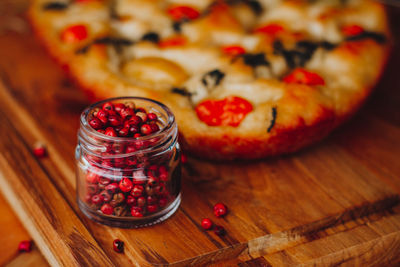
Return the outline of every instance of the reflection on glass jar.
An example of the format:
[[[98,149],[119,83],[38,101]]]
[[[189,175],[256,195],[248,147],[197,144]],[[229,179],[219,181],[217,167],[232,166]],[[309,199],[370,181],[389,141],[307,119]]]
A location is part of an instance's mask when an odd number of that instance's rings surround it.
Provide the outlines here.
[[[177,140],[177,126],[173,115],[167,107],[160,103],[149,99],[132,97],[125,97],[105,100],[94,104],[85,110],[81,115],[76,152],[77,172],[77,198],[79,206],[86,216],[100,223],[120,227],[138,227],[151,225],[163,221],[172,215],[177,209],[180,203],[180,179],[181,175],[180,156],[180,149]],[[97,118],[105,103],[112,103],[111,109],[119,103],[125,103],[131,107],[134,113],[123,117],[126,122],[132,115],[155,114],[152,122],[154,131],[150,131],[145,134],[127,135],[131,137],[107,136],[102,129],[95,130],[89,123],[93,118]],[[109,126],[112,121],[103,120],[104,127]],[[115,123],[116,127],[110,127],[118,129],[118,123]],[[142,132],[146,132],[145,126]]]

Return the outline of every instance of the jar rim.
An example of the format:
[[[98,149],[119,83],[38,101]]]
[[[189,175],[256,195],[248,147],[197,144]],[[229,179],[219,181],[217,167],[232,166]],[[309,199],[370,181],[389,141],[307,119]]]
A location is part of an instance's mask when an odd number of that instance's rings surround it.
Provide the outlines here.
[[[166,132],[173,127],[175,121],[175,117],[170,109],[165,105],[159,101],[148,98],[143,97],[127,96],[119,97],[109,98],[96,102],[85,108],[81,114],[80,118],[80,122],[89,132],[91,134],[106,141],[119,141],[123,142],[132,141],[140,141],[147,140],[153,138],[158,135]],[[135,100],[146,101],[155,104],[159,106],[166,112],[167,116],[167,123],[161,130],[151,134],[143,136],[137,137],[114,137],[103,134],[97,131],[89,125],[87,118],[88,115],[91,110],[107,102],[119,101],[117,100]]]

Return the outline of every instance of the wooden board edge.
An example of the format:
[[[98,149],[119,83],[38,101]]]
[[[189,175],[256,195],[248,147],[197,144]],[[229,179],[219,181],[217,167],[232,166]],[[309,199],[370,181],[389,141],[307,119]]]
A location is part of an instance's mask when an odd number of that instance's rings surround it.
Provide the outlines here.
[[[293,246],[295,246],[299,243],[295,243],[297,242],[296,240],[294,243],[290,243],[290,242],[286,244],[290,247]],[[324,222],[327,224],[324,226],[328,225],[328,226],[330,225],[328,221]],[[25,225],[25,220],[20,218]],[[288,233],[293,230],[292,228],[292,230],[288,230]],[[305,242],[308,240],[306,239],[303,241]],[[281,232],[278,234],[282,234],[282,232]],[[212,252],[209,254],[213,254],[213,252]],[[332,216],[332,218],[334,217],[336,216]],[[299,237],[303,237],[305,236],[301,236]],[[2,177],[0,178],[5,178],[3,177]],[[30,232],[29,229],[28,231]],[[1,83],[0,85],[1,87]],[[1,186],[1,182],[0,184]],[[14,197],[16,197],[15,195]],[[8,197],[7,198],[8,200]],[[356,217],[357,219],[357,216]]]
[[[339,237],[334,236],[340,236],[340,240],[361,240],[363,237],[358,235],[367,229],[377,233],[377,237],[366,240],[314,257],[310,253],[312,250],[308,244],[302,244],[271,253],[267,253],[263,255],[243,257],[240,262],[239,266],[330,266],[400,266],[400,228],[396,228],[400,223],[400,213],[385,216],[378,220],[364,223],[351,228],[354,222],[349,223],[343,227],[344,231],[338,231],[329,228],[329,232],[334,232],[316,240],[318,244],[313,246],[322,246],[332,248],[332,242],[337,241]],[[379,229],[383,227],[385,230],[379,234]],[[253,265],[256,264],[262,263],[265,265]],[[386,229],[393,229],[390,232]]]
[[[3,173],[0,169],[0,192],[4,195],[6,200],[11,207],[13,207],[15,213],[28,232],[34,240],[37,245],[39,249],[46,259],[51,266],[61,266],[57,260],[54,256],[49,247],[44,239],[39,233],[34,225],[34,221],[31,218],[28,213],[23,207],[22,203],[12,188],[9,184]]]
[[[106,266],[115,266],[111,260],[93,237],[90,232],[75,213],[69,209],[70,205],[61,195],[59,191],[51,181],[42,166],[32,154],[28,145],[23,139],[10,121],[2,113],[0,117],[1,124],[4,130],[4,136],[0,140],[1,148],[6,150],[12,146],[11,150],[0,153],[1,180],[3,193],[11,206],[34,239],[45,256],[52,265],[75,266],[80,262],[87,265],[93,265],[102,264]],[[61,214],[60,219],[53,215],[55,213]]]
[[[349,266],[388,266],[392,264],[400,262],[400,230],[369,241],[341,250],[335,252],[315,259],[304,264],[306,266],[340,266],[344,265]]]
[[[22,105],[14,98],[10,92],[13,88],[10,86],[6,80],[8,78],[2,76],[2,73],[0,73],[0,94],[2,101],[10,106],[12,106],[19,111],[13,114],[17,120],[24,123],[24,127],[30,129],[30,134],[38,140],[46,140],[45,136],[40,129],[37,123],[32,120],[32,117]],[[52,155],[50,159],[52,160],[54,166],[56,166],[65,176],[68,180],[68,177],[74,177],[68,181],[75,187],[75,172],[67,165],[62,156],[57,150],[53,144],[50,143],[45,145],[48,153]],[[54,164],[55,161],[58,164]]]
[[[400,196],[396,194],[376,202],[370,203],[367,202],[361,205],[348,210],[343,213],[333,215],[306,225],[259,237],[248,241],[249,254],[253,257],[257,257],[284,250],[291,247],[297,246],[306,242],[321,238],[319,234],[329,229],[333,229],[338,226],[353,221],[357,226],[370,222],[378,220],[392,211],[392,209],[400,205]],[[368,218],[373,214],[376,218]]]
[[[34,246],[31,252],[27,253],[18,254],[18,255],[4,265],[2,266],[7,267],[16,267],[25,266],[27,267],[32,266],[36,266],[45,267],[50,266],[48,260],[47,262],[45,257],[41,253],[36,246]]]

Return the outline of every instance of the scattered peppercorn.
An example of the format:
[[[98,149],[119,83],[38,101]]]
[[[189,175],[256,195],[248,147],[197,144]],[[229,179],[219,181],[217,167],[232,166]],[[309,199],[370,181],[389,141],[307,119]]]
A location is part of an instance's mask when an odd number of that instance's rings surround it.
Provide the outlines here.
[[[216,225],[214,228],[214,233],[219,236],[222,236],[226,234],[226,233],[225,229],[221,226],[220,225]]]
[[[227,206],[222,203],[218,203],[214,205],[213,210],[216,217],[222,217],[226,215],[227,211]]]
[[[124,242],[119,239],[115,239],[113,242],[113,247],[114,251],[119,252],[117,253],[122,253],[124,250]]]
[[[156,121],[158,117],[157,116],[155,113],[148,113],[147,116],[148,116],[148,120],[152,121]]]
[[[147,207],[147,211],[151,213],[152,213],[156,212],[158,208],[157,205],[153,204],[154,205],[148,205]]]
[[[99,178],[99,177],[96,173],[92,172],[88,172],[86,176],[86,180],[88,183],[92,183],[93,184],[98,182]]]
[[[157,114],[153,113],[147,113],[145,109],[136,107],[134,103],[112,103],[108,102],[103,104],[102,108],[92,113],[88,118],[88,122],[91,127],[99,132],[112,137],[136,137],[145,136],[159,131],[160,130],[158,118]],[[135,134],[140,133],[140,136]]]
[[[159,118],[158,113],[148,112],[144,108],[136,106],[134,102],[127,102],[121,103],[107,102],[99,107],[93,108],[87,119],[89,125],[99,133],[113,137],[133,137],[132,142],[128,141],[122,144],[111,142],[105,145],[105,155],[122,155],[118,157],[103,157],[92,155],[86,155],[86,160],[91,164],[86,173],[84,179],[85,186],[82,198],[89,207],[105,215],[120,217],[142,217],[158,213],[175,199],[175,187],[173,183],[175,173],[170,173],[169,164],[169,158],[164,159],[160,158],[151,162],[140,153],[135,153],[148,146],[150,142],[156,142],[152,139],[146,140],[133,140],[135,138],[158,132],[163,123]],[[100,169],[113,169],[113,172],[104,172]]]
[[[123,192],[127,192],[131,191],[131,190],[133,186],[132,181],[128,178],[124,178],[120,181],[119,186],[120,190]]]
[[[46,148],[43,144],[39,143],[35,144],[33,151],[33,155],[34,154],[36,158],[43,158],[47,156],[47,152]]]
[[[143,209],[140,207],[132,207],[131,210],[131,215],[134,217],[143,217]]]
[[[20,242],[18,246],[18,251],[21,252],[30,252],[32,248],[32,241],[26,240],[24,240]]]
[[[183,153],[181,155],[181,162],[182,164],[186,164],[187,162],[187,155]]]
[[[112,215],[114,210],[112,206],[109,204],[105,204],[101,207],[101,212],[102,210],[103,214],[109,215]]]
[[[212,228],[213,226],[213,225],[212,221],[208,218],[204,218],[203,220],[202,218],[201,224],[202,228],[206,230],[208,230]]]
[[[103,199],[102,195],[98,194],[97,195],[93,195],[91,199],[91,201],[93,204],[98,205],[102,204],[103,200]]]

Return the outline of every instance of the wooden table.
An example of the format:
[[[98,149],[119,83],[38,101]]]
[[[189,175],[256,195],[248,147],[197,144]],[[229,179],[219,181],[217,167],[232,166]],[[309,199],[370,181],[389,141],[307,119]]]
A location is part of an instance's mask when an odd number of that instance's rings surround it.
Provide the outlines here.
[[[15,249],[18,240],[29,238],[12,215],[14,211],[47,260],[52,265],[74,266],[79,265],[107,266],[120,265],[206,265],[273,266],[303,264],[308,265],[393,265],[400,261],[400,84],[398,73],[400,58],[398,40],[383,78],[367,104],[353,119],[322,142],[294,155],[253,162],[242,162],[231,164],[215,164],[190,158],[184,169],[182,205],[176,214],[164,223],[144,229],[116,229],[97,224],[87,219],[79,210],[75,200],[74,152],[79,114],[88,103],[84,95],[73,85],[32,36],[24,20],[8,11],[7,16],[0,16],[0,127],[0,189],[10,206],[3,205],[0,198],[0,209],[10,220],[4,223],[0,220],[0,235],[9,246],[1,246],[0,264],[16,259],[16,266],[31,259],[38,265],[44,262],[38,252],[16,256]],[[213,219],[226,228],[227,234],[223,238],[202,230],[199,224],[202,217],[212,217],[211,210],[213,204],[220,201],[226,203],[230,211],[224,219]],[[36,141],[45,142],[50,157],[37,160],[32,154],[32,147]],[[115,237],[125,240],[125,254],[117,254],[112,249],[112,241]],[[391,10],[394,36],[400,37],[399,10]],[[22,11],[24,1],[4,1],[0,6],[12,5],[10,10]]]

